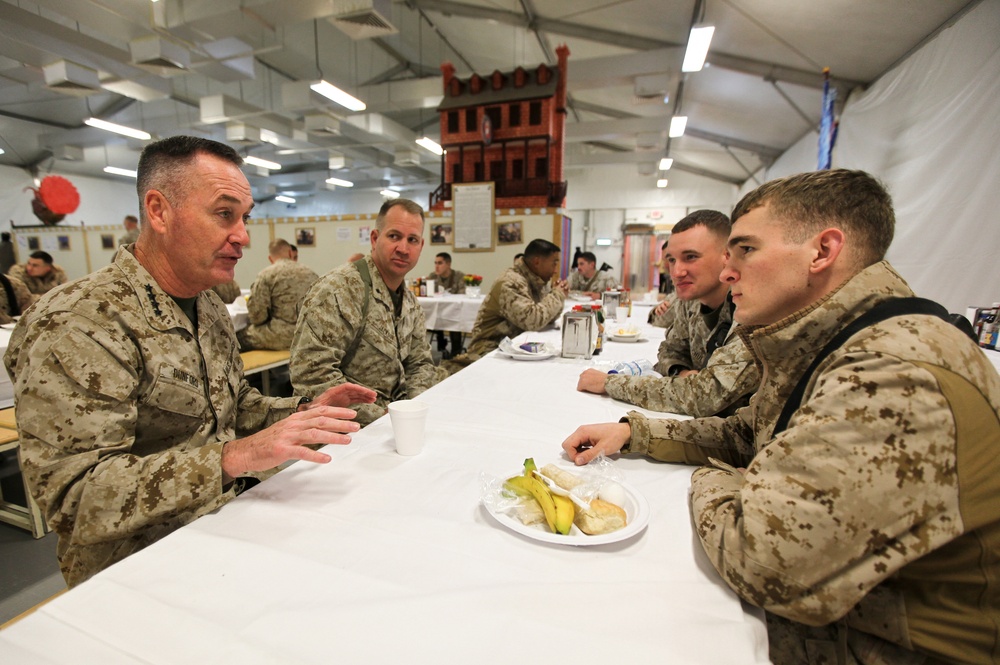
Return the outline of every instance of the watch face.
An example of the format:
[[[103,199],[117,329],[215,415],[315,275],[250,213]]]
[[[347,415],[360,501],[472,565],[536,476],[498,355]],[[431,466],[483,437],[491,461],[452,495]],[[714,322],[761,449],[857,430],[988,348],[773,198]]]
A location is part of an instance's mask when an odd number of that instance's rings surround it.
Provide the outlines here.
[[[481,133],[484,144],[488,146],[492,143],[493,133],[492,123],[489,116],[484,113],[481,124]]]

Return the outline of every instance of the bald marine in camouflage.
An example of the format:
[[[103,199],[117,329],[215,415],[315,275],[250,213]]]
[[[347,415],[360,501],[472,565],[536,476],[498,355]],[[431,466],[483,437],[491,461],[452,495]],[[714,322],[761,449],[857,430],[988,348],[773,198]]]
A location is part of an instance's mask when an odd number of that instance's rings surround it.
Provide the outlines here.
[[[883,258],[893,236],[894,216],[888,192],[868,173],[838,169],[803,174],[767,183],[743,198],[734,210],[729,263],[722,276],[732,288],[740,334],[762,368],[763,382],[748,407],[725,419],[655,420],[634,412],[622,423],[582,427],[562,444],[579,465],[602,453],[643,454],[658,460],[704,465],[693,473],[690,506],[701,543],[718,573],[744,600],[766,609],[771,659],[776,665],[795,663],[903,664],[952,662],[993,663],[1000,652],[1000,501],[1000,377],[979,348],[953,325],[931,314],[903,314],[860,328],[816,366],[784,429],[776,432],[778,415],[810,363],[841,330],[875,307],[913,292]]]
[[[361,260],[372,284],[366,307],[366,286],[358,265],[351,263],[336,268],[319,279],[309,292],[303,304],[291,346],[290,377],[298,394],[313,395],[350,380],[366,386],[378,393],[374,403],[352,405],[357,411],[357,422],[365,426],[383,415],[391,401],[414,398],[442,378],[433,363],[426,333],[423,311],[416,298],[403,284],[405,276],[417,264],[423,245],[423,209],[415,202],[399,198],[387,202],[382,206],[371,234],[372,254]]]
[[[467,352],[441,364],[453,373],[468,365],[497,348],[504,337],[513,337],[525,331],[537,331],[552,323],[560,316],[568,289],[566,281],[559,281],[553,287],[550,283],[558,265],[561,250],[556,244],[536,238],[528,244],[523,257],[515,260],[513,267],[506,269],[494,283],[479,310]]]
[[[285,240],[278,238],[269,244],[269,255],[270,265],[261,270],[253,284],[248,302],[249,325],[237,334],[242,349],[251,349],[285,350],[290,348],[301,305],[311,287],[320,277],[306,266],[291,259],[291,245]]]
[[[327,463],[331,457],[307,448],[306,443],[350,443],[345,433],[358,430],[351,410],[334,408],[375,396],[357,385],[302,405],[299,398],[268,398],[247,385],[228,310],[209,287],[229,279],[247,238],[245,222],[253,203],[250,186],[240,169],[241,157],[229,147],[206,139],[178,136],[148,144],[139,159],[137,185],[144,220],[138,242],[119,249],[112,264],[45,296],[21,318],[3,360],[14,383],[22,469],[30,491],[58,539],[57,553],[64,578],[71,587],[234,498],[239,477],[272,469],[292,458]]]

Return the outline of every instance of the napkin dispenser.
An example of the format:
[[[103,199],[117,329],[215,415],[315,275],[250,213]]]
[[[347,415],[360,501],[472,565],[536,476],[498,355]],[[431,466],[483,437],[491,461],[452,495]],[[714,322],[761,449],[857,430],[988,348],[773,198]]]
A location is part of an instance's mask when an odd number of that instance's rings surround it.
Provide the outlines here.
[[[595,349],[598,331],[597,321],[592,311],[570,311],[563,314],[562,331],[562,345],[561,356],[567,358],[592,358]]]
[[[602,293],[602,301],[603,309],[607,314],[607,316],[611,316],[616,312],[616,308],[622,304],[620,291],[606,291]]]

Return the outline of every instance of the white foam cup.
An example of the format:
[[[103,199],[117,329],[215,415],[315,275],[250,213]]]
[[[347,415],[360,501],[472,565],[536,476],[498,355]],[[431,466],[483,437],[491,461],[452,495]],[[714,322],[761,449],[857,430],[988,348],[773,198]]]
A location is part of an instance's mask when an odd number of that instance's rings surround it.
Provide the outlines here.
[[[399,400],[389,404],[388,409],[394,433],[397,453],[401,455],[410,456],[420,453],[424,445],[426,420],[428,409],[428,403],[416,400]]]

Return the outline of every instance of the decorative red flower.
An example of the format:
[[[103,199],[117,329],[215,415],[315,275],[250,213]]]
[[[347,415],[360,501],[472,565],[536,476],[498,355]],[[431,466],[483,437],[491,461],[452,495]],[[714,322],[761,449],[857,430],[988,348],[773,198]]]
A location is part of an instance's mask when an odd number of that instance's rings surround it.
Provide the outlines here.
[[[65,215],[73,212],[78,208],[80,201],[80,196],[76,188],[69,180],[57,175],[48,175],[42,181],[36,194],[50,211],[58,215]]]

